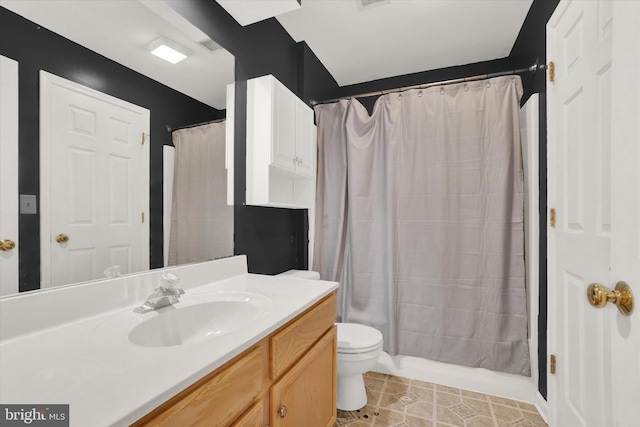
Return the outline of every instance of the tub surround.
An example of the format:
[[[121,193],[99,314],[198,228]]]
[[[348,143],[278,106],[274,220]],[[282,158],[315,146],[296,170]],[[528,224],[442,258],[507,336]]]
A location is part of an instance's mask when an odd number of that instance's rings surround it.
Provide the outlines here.
[[[4,404],[69,404],[71,425],[129,425],[266,337],[337,289],[338,283],[248,274],[246,256],[238,256],[220,260],[160,270],[95,282],[0,298],[0,402]],[[163,270],[170,270],[181,279],[179,286],[186,291],[175,308],[195,303],[221,291],[248,292],[261,295],[270,300],[269,308],[254,321],[230,333],[196,343],[164,347],[145,347],[134,344],[127,339],[131,326],[144,320],[145,316],[133,312],[158,285]]]

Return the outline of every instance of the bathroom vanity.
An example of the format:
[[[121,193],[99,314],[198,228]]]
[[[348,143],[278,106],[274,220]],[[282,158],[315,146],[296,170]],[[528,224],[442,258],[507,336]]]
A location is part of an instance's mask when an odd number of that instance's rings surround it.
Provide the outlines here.
[[[335,420],[336,356],[335,295],[332,294],[281,328],[153,411],[132,425],[137,426],[183,426],[212,425],[212,421],[221,426],[261,427],[266,426],[332,426]]]
[[[336,364],[335,293],[338,283],[304,279],[248,274],[244,255],[215,261],[167,269],[180,278],[180,286],[185,292],[178,303],[143,314],[133,312],[157,286],[162,270],[10,297],[0,299],[0,404],[70,404],[70,426],[135,425],[332,426],[335,419]]]

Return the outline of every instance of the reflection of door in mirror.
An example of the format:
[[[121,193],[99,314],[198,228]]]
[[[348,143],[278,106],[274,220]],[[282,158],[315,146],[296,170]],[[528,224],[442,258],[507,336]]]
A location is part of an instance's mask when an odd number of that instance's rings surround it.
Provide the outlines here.
[[[18,62],[0,55],[0,172],[0,243],[0,296],[6,295],[18,292],[18,225]]]
[[[117,264],[123,274],[149,269],[149,238],[148,211],[149,173],[149,111],[143,108],[45,72],[41,72],[41,217],[42,287],[92,280],[104,277],[107,269]]]

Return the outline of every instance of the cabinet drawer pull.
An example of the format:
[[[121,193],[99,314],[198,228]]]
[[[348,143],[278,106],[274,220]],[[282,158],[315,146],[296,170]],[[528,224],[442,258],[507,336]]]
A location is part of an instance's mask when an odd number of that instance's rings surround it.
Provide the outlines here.
[[[281,418],[285,418],[287,414],[287,409],[285,405],[281,406],[278,412],[280,417]]]

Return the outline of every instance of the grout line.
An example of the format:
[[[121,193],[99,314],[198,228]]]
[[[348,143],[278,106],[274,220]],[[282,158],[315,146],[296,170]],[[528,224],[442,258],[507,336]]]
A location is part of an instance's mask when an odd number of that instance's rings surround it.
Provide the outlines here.
[[[492,420],[494,425],[494,427],[498,427],[498,424],[493,407],[493,403],[491,400],[490,396],[487,395],[487,402],[489,403],[489,407],[491,415]]]

